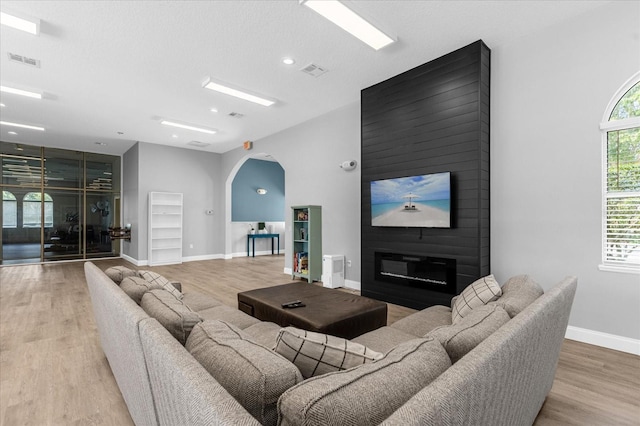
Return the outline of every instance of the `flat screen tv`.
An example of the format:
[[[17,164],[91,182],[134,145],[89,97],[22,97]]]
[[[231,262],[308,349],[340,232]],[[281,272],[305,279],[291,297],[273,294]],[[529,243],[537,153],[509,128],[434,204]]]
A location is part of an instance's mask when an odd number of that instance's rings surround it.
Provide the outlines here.
[[[451,228],[451,172],[446,172],[439,173],[371,181],[371,208],[372,226],[385,227],[410,227]]]

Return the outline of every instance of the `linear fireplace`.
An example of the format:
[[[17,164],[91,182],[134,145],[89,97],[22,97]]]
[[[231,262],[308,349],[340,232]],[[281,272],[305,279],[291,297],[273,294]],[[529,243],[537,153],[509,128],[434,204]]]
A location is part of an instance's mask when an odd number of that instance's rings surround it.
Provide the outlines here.
[[[375,252],[375,280],[384,282],[422,288],[439,292],[451,294],[456,294],[456,259],[383,252]]]

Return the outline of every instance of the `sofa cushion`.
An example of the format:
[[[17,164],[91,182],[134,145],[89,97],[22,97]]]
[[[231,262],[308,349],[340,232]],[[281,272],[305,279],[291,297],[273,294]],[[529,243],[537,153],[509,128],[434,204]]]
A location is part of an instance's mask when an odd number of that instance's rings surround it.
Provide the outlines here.
[[[261,321],[244,329],[243,332],[250,336],[254,341],[266,347],[271,348],[275,347],[277,337],[282,327],[272,322]]]
[[[130,276],[125,278],[124,278],[120,284],[121,289],[139,305],[144,294],[148,291],[155,289],[164,289],[158,284],[149,282],[146,280],[138,276]]]
[[[275,351],[296,365],[304,378],[321,375],[326,373],[348,369],[378,359],[382,358],[383,354],[374,351],[358,343],[351,342],[346,339],[325,334],[303,330],[293,327],[286,327],[281,330],[276,340]]]
[[[293,364],[271,350],[255,342],[237,327],[221,321],[204,321],[194,327],[186,343],[186,348],[193,356],[244,408],[262,424],[274,426],[277,422],[277,401],[282,393],[302,380],[301,374]]]
[[[184,345],[193,327],[202,320],[198,314],[192,310],[180,300],[176,299],[172,294],[163,289],[155,289],[145,293],[142,298],[141,303],[141,307],[146,311],[148,315],[154,318],[160,322],[180,343]]]
[[[492,304],[488,304],[474,309],[466,316],[454,324],[437,328],[431,331],[426,337],[432,336],[439,341],[448,353],[453,364],[474,348],[481,342],[511,319],[505,310],[499,306]]]
[[[355,426],[379,424],[448,368],[451,364],[449,357],[440,343],[432,338],[410,340],[397,346],[381,359],[350,369],[310,378],[284,392],[278,403],[280,425],[320,425],[347,424]]]
[[[158,284],[171,294],[178,299],[182,299],[183,296],[180,290],[177,289],[169,280],[157,273],[152,271],[142,270],[138,272],[139,276],[152,283]]]
[[[182,299],[183,303],[187,305],[194,311],[198,312],[212,307],[221,306],[222,303],[210,296],[203,294],[195,292],[189,292],[183,293],[183,297]]]
[[[384,353],[388,352],[399,344],[416,338],[416,335],[407,333],[401,330],[395,329],[389,326],[385,326],[369,332],[350,340],[353,342],[359,343],[378,352]]]
[[[419,337],[426,335],[430,331],[438,327],[452,324],[452,310],[447,306],[435,305],[414,313],[391,324],[390,327],[394,328]]]
[[[475,308],[486,304],[497,299],[502,293],[499,285],[492,274],[477,280],[463,290],[452,307],[452,323],[455,323],[461,319],[469,313]]]
[[[129,268],[122,266],[115,266],[109,268],[104,271],[107,276],[117,284],[120,284],[124,278],[133,276],[137,276],[137,272]]]
[[[226,305],[222,305],[198,311],[198,313],[203,320],[221,320],[231,324],[243,330],[252,325],[259,323],[261,321],[237,309]]]
[[[497,301],[493,302],[504,308],[511,318],[512,318],[527,307],[530,304],[542,295],[544,291],[540,285],[527,275],[520,275],[509,278],[502,288],[502,295]]]

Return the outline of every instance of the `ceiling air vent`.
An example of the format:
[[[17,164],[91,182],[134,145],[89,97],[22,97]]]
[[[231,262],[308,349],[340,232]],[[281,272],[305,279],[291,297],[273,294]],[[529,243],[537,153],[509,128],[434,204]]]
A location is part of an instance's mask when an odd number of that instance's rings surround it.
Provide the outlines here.
[[[244,114],[239,113],[235,112],[232,112],[228,114],[230,116],[236,118],[240,118],[244,117]]]
[[[8,52],[8,56],[11,61],[17,62],[22,64],[40,68],[40,60],[34,59],[36,58],[31,58],[24,56]]]
[[[327,72],[328,70],[318,65],[314,64],[310,64],[299,70],[314,77],[318,77],[323,74]]]
[[[187,145],[189,145],[201,148],[211,145],[208,143],[206,143],[194,140],[187,143]]]

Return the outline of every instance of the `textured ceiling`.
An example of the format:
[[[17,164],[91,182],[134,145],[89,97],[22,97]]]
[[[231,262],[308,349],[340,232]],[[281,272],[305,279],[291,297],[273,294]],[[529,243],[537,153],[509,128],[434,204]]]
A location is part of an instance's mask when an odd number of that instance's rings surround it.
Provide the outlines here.
[[[294,0],[268,1],[1,1],[0,9],[41,19],[41,35],[33,36],[2,25],[0,32],[0,78],[2,85],[45,92],[45,99],[38,100],[2,93],[1,120],[44,126],[46,132],[0,127],[2,141],[122,155],[137,141],[222,153],[242,145],[244,140],[257,140],[360,99],[360,90],[482,38],[491,49],[608,3],[603,1],[362,1],[344,2],[397,38],[398,42],[377,52]],[[277,100],[273,107],[263,107],[201,88],[207,76],[239,86]],[[219,130],[214,136],[159,125],[160,119],[176,120]],[[8,52],[41,60],[39,69],[8,60]],[[329,70],[318,78],[302,73],[300,69],[312,62]],[[200,149],[186,144],[193,140],[210,144]],[[291,67],[280,62],[287,55],[297,60]],[[229,117],[230,112],[244,114],[242,118]]]

